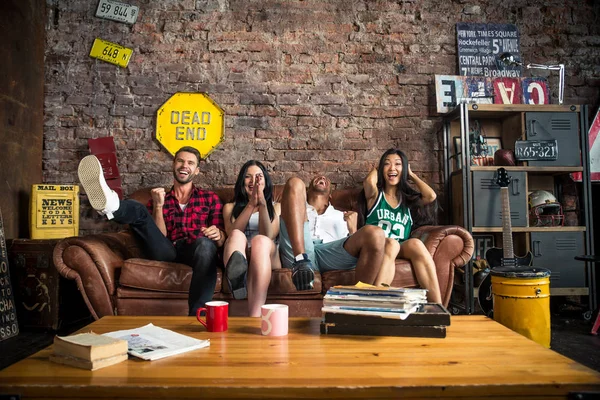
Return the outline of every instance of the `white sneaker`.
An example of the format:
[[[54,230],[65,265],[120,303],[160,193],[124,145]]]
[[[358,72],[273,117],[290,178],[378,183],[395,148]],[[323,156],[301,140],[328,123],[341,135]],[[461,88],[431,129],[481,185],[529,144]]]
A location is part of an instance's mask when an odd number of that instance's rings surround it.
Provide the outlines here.
[[[106,215],[109,220],[113,218],[113,213],[119,209],[120,201],[117,193],[109,188],[105,180],[101,164],[97,157],[92,154],[83,158],[80,162],[78,168],[78,173],[79,179],[87,195],[91,205],[100,215]]]

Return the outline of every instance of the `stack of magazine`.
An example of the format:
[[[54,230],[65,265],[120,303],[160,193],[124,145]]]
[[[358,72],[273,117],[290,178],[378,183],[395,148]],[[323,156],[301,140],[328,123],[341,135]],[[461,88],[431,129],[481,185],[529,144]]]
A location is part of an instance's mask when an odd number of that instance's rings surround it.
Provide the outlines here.
[[[324,298],[322,311],[323,315],[321,326],[321,333],[328,334],[373,335],[419,337],[433,337],[442,338],[446,336],[446,326],[450,325],[450,314],[441,304],[427,303],[425,289],[385,287],[376,287],[368,285],[358,285],[356,286],[335,286],[329,289]]]

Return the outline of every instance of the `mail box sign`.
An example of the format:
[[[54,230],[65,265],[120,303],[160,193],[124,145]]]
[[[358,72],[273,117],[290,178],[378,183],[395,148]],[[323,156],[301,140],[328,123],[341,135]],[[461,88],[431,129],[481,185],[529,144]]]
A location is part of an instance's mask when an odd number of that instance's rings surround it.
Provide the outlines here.
[[[173,155],[183,146],[190,146],[197,149],[204,159],[223,141],[224,129],[224,114],[221,108],[204,93],[176,93],[160,107],[157,113],[157,119],[156,138],[161,145]]]

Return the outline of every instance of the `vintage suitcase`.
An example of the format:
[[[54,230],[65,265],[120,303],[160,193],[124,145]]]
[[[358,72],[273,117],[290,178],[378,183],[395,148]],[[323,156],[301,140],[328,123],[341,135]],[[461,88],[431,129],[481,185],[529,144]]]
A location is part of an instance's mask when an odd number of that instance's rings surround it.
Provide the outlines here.
[[[77,287],[75,281],[68,280],[60,276],[53,264],[53,250],[58,240],[51,240],[12,239],[8,244],[9,265],[15,288],[15,299],[19,324],[22,328],[43,328],[57,330],[84,320],[91,320],[91,316]]]

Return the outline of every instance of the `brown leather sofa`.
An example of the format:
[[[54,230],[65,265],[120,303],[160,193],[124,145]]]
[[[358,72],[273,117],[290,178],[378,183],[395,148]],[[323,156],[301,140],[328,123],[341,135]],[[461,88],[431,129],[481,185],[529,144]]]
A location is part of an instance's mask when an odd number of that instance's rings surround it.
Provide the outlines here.
[[[107,315],[188,315],[187,295],[191,277],[191,268],[182,264],[146,260],[131,231],[126,230],[116,233],[108,233],[66,238],[57,243],[54,250],[54,264],[62,276],[76,281],[84,300],[95,319]],[[472,256],[474,247],[472,236],[463,228],[456,226],[424,226],[414,231],[411,235],[424,241],[435,261],[444,304],[448,304],[451,294],[455,268],[463,266]],[[291,269],[273,270],[267,302],[289,304],[291,316],[320,316],[323,294],[333,285],[350,285],[356,283],[354,271],[334,271],[316,275],[314,290],[297,292],[291,280]],[[247,300],[234,300],[227,285],[223,282],[220,268],[213,298],[230,301],[230,315],[247,316]],[[361,189],[340,189],[333,193],[332,204],[340,210],[357,210],[357,199]],[[418,285],[409,261],[398,259],[396,263],[396,274],[392,285],[400,287],[414,287]],[[130,197],[145,204],[150,198],[150,188],[134,192]],[[224,203],[233,198],[233,188],[215,190]],[[283,186],[277,185],[275,189],[275,201],[280,199]]]

